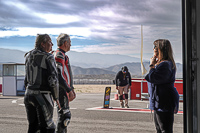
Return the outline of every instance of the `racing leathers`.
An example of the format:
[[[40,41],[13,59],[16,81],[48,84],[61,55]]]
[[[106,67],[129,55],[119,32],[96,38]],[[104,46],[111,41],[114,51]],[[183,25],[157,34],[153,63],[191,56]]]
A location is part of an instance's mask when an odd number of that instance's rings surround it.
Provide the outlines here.
[[[54,133],[55,131],[55,125],[52,118],[53,118],[54,102],[53,100],[57,100],[58,98],[58,76],[55,61],[53,55],[42,50],[36,48],[28,53],[26,56],[25,65],[26,73],[24,82],[26,89],[24,100],[24,103],[26,108],[28,123],[29,121],[28,133],[34,133],[38,132],[45,133]]]
[[[61,107],[63,111],[64,112],[60,113],[58,111],[58,119],[57,124],[56,133],[66,133],[67,131],[67,126],[69,123],[71,118],[71,114],[69,108],[69,102],[68,93],[74,89],[73,86],[73,80],[71,68],[69,61],[69,59],[67,55],[65,55],[65,51],[59,48],[54,52],[54,57],[55,57],[58,74],[59,80],[59,100]]]

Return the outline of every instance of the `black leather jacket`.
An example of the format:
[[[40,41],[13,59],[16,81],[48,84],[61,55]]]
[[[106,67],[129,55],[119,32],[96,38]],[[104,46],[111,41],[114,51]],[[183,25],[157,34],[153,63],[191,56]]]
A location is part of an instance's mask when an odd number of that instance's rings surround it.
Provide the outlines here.
[[[25,66],[26,70],[25,80],[24,83],[27,89],[34,90],[46,91],[50,91],[54,99],[54,100],[58,99],[58,76],[56,67],[55,60],[52,54],[46,52],[42,50],[37,49],[33,49],[35,50],[30,51],[26,56]]]

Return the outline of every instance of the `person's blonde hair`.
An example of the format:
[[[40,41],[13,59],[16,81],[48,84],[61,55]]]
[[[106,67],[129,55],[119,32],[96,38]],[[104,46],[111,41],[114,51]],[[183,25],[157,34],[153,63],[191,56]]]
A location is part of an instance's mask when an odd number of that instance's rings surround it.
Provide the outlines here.
[[[159,52],[161,53],[158,53],[162,55],[162,59],[160,60],[165,60],[172,61],[173,65],[173,69],[174,67],[176,70],[176,65],[174,60],[172,47],[170,41],[166,39],[157,39],[159,40],[155,40],[153,44],[160,50]]]

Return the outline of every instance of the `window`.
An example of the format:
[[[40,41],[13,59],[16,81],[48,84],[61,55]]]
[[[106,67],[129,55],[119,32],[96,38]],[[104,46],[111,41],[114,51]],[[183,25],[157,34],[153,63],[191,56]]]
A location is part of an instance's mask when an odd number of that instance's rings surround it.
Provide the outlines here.
[[[4,64],[3,67],[3,75],[6,76],[16,76],[16,66],[12,64]]]
[[[17,76],[25,76],[25,65],[17,65]]]

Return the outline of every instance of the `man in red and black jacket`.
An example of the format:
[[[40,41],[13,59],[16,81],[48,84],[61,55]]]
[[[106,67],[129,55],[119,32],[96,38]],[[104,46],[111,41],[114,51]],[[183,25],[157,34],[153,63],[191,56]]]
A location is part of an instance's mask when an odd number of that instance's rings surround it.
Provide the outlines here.
[[[116,83],[116,89],[118,90],[119,98],[121,105],[122,108],[124,108],[123,96],[123,92],[124,92],[125,98],[125,107],[128,108],[129,108],[128,103],[128,92],[131,87],[131,76],[129,72],[128,73],[128,68],[125,66],[121,68],[123,69],[117,73],[115,81]]]
[[[56,133],[66,133],[67,131],[67,126],[69,123],[71,118],[71,114],[69,108],[69,102],[75,99],[76,95],[74,91],[73,82],[73,80],[71,68],[69,61],[69,59],[67,55],[64,54],[70,50],[71,42],[70,37],[68,34],[64,34],[62,33],[58,36],[57,41],[57,43],[58,49],[53,53],[56,61],[56,65],[58,73],[59,83],[59,101],[62,109],[61,113],[59,110],[58,113],[58,120],[57,124]]]

